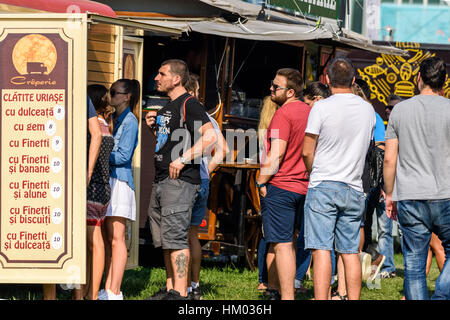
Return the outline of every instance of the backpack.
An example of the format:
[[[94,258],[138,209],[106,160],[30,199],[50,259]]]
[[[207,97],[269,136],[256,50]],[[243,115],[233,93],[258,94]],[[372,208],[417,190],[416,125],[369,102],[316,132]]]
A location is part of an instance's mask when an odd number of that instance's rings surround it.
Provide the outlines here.
[[[385,151],[380,148],[376,146],[374,141],[372,138],[367,154],[366,159],[368,166],[369,184],[370,188],[375,188],[383,184],[383,171],[384,155]],[[384,145],[384,143],[381,144]]]
[[[189,99],[193,98],[196,99],[191,95],[185,99],[184,102],[180,108],[180,122],[179,127],[185,129],[187,133],[187,138],[186,136],[185,143],[183,149],[183,151],[186,151],[188,146],[189,141],[188,137],[190,137],[190,136],[186,123],[186,103]]]
[[[192,96],[188,96],[184,101],[184,102],[180,108],[180,128],[184,128],[187,129],[186,124],[186,113],[185,115],[186,102],[192,98],[195,98]]]

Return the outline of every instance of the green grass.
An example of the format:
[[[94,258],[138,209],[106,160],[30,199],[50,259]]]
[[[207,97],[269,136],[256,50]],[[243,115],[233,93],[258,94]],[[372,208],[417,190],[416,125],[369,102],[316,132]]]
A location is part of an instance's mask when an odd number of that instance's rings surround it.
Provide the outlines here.
[[[258,272],[236,267],[232,264],[221,264],[203,261],[200,277],[204,300],[263,300],[267,298],[256,290],[258,283]],[[126,271],[123,280],[122,289],[125,299],[136,300],[141,300],[149,297],[165,284],[165,270],[160,267],[139,267],[135,269]],[[363,284],[361,295],[361,300],[400,300],[403,295],[403,260],[401,254],[395,254],[395,261],[398,277],[390,279],[381,279],[379,289],[370,289]],[[15,300],[42,300],[42,285],[22,285],[1,284],[0,289],[0,298]],[[430,295],[434,290],[434,285],[439,273],[435,260],[433,259],[432,267],[427,279]],[[312,280],[306,280],[305,287],[309,290],[304,294],[296,294],[296,300],[308,300],[313,298],[313,287]],[[58,285],[57,296],[59,300],[70,299],[71,295],[70,291],[63,290]]]

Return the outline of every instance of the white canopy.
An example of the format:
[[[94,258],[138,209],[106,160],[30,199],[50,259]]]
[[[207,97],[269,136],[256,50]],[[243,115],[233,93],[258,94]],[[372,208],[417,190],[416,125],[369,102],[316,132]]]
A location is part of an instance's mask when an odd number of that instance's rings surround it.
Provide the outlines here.
[[[376,45],[368,38],[350,30],[339,28],[335,19],[321,18],[319,24],[305,16],[293,16],[271,10],[266,8],[264,20],[257,20],[262,8],[261,6],[237,0],[198,0],[201,2],[220,9],[231,14],[234,18],[226,20],[222,17],[180,18],[173,17],[167,18],[156,18],[126,17],[138,22],[151,24],[174,29],[178,29],[182,32],[188,33],[192,31],[207,34],[251,40],[291,42],[313,40],[328,40],[338,45],[349,46],[375,52],[396,55],[406,55],[406,51],[390,46]]]
[[[336,27],[330,24],[321,25],[317,27],[312,25],[284,23],[268,21],[262,21],[251,19],[240,19],[236,22],[229,22],[222,18],[196,18],[192,19],[184,18],[164,18],[138,19],[134,18],[133,20],[140,23],[147,23],[173,29],[178,29],[182,32],[188,33],[192,31],[207,34],[251,40],[270,41],[297,41],[318,40],[322,39],[329,40],[342,44],[374,52],[396,55],[404,55],[406,51],[390,46],[374,45],[371,40],[354,32],[342,30],[343,34],[339,35]]]
[[[282,23],[253,20],[248,20],[245,22],[240,21],[231,23],[221,18],[216,18],[202,21],[158,20],[154,19],[150,20],[134,20],[141,23],[146,22],[166,27],[179,29],[187,33],[191,31],[207,34],[251,40],[272,41],[300,41],[329,38],[332,38],[332,33],[323,28],[318,28],[302,25],[295,25]]]

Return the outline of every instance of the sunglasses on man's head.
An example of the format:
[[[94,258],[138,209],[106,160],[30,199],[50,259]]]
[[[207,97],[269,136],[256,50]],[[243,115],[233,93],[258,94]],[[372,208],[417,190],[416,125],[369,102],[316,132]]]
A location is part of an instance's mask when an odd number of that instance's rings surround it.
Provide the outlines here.
[[[110,93],[111,97],[113,97],[117,94],[128,94],[125,92],[121,92],[117,91],[114,89],[110,89]]]
[[[274,84],[273,79],[271,82],[271,86],[274,90],[272,91],[276,91],[280,89],[281,90],[289,90],[290,88],[281,87],[281,86]]]

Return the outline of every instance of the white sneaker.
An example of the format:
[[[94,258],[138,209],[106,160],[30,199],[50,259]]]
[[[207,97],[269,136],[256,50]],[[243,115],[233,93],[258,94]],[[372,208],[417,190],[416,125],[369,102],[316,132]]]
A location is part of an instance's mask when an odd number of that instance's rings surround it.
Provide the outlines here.
[[[114,294],[113,292],[108,289],[107,292],[107,298],[104,300],[123,300],[123,295],[121,291],[120,291],[118,295]]]
[[[109,290],[103,290],[103,289],[99,292],[98,296],[98,300],[123,300],[123,295],[121,291],[118,295],[117,295],[108,289]]]
[[[294,287],[295,289],[299,289],[301,286],[302,285],[302,281],[301,281],[297,279],[295,279],[294,283]]]
[[[365,281],[370,277],[371,273],[371,255],[367,253],[363,252],[360,253],[360,258],[362,270],[362,281]]]

